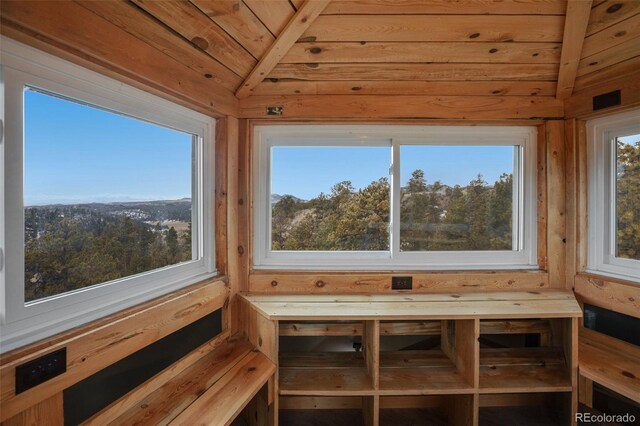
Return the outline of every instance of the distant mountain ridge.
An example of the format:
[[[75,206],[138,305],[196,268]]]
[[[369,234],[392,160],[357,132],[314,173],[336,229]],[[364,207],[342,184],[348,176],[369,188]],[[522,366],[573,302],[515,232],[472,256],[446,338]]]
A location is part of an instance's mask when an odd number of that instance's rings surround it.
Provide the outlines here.
[[[81,203],[63,204],[61,203],[26,207],[26,209],[34,209],[40,211],[52,211],[56,210],[67,211],[71,209],[76,210],[86,210],[104,215],[121,216],[125,216],[142,221],[163,221],[167,220],[184,221],[191,221],[191,198],[181,198],[183,199],[171,200],[131,201],[123,202],[103,202]]]
[[[271,194],[271,204],[276,204],[280,201],[285,197],[290,197],[296,202],[301,202],[306,201],[306,200],[287,194],[282,195],[273,193],[275,194]]]

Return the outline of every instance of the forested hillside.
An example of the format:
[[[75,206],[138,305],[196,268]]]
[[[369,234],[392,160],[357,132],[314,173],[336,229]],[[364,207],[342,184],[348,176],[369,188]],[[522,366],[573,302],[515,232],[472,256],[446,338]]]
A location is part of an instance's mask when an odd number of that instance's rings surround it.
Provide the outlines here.
[[[490,186],[480,175],[466,186],[445,186],[441,182],[427,183],[422,170],[415,170],[406,186],[402,188],[401,203],[401,250],[406,251],[443,250],[510,250],[512,246],[512,176],[505,174]],[[382,178],[357,191],[348,180],[334,185],[330,194],[321,194],[317,197],[306,201],[287,195],[283,196],[273,205],[272,218],[272,249],[277,250],[389,250],[389,234],[388,230],[390,205],[389,180]]]
[[[618,141],[617,170],[617,204],[616,208],[617,224],[617,256],[623,258],[640,259],[640,141],[630,145]]]
[[[488,183],[480,175],[465,186],[448,186],[440,182],[427,183],[422,170],[415,170],[401,192],[401,226],[400,243],[402,251],[449,250],[512,250],[512,175],[504,174],[496,182]],[[348,180],[336,183],[329,194],[322,194],[310,200],[302,200],[289,195],[277,196],[272,200],[272,250],[388,250],[390,197],[389,180],[382,178],[357,191]],[[616,207],[617,229],[617,257],[640,259],[640,141],[631,143],[618,142],[617,157]]]
[[[186,200],[125,203],[101,203],[26,207],[25,212],[25,300],[30,301],[170,265],[191,259],[191,200]]]

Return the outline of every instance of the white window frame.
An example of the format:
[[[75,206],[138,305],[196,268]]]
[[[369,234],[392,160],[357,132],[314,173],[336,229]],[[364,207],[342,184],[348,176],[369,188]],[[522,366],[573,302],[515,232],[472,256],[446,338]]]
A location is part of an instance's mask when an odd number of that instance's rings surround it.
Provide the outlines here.
[[[535,127],[479,126],[350,125],[260,125],[253,128],[253,232],[253,265],[256,269],[375,270],[454,270],[505,269],[537,269],[536,220],[536,137],[537,131]],[[275,251],[271,249],[271,209],[270,205],[271,167],[270,149],[275,146],[382,146],[391,146],[390,170],[391,200],[391,246],[389,251]],[[514,214],[515,221],[520,224],[513,237],[517,250],[503,251],[449,251],[401,252],[399,234],[400,200],[400,145],[495,145],[518,146],[518,161],[514,161],[514,187],[519,195]]]
[[[615,205],[616,169],[617,162],[615,141],[617,137],[640,133],[640,109],[587,121],[588,168],[589,172],[588,203],[588,235],[589,233],[587,272],[605,275],[630,280],[640,281],[640,260],[627,259],[616,257],[616,222]]]
[[[0,63],[4,134],[4,139],[0,145],[0,160],[3,164],[0,225],[0,247],[4,252],[3,267],[0,273],[0,351],[5,352],[178,289],[216,275],[214,260],[214,145],[215,121],[209,117],[7,38],[1,37]],[[25,86],[61,96],[101,108],[194,135],[192,231],[195,259],[112,281],[26,303],[24,296],[24,211],[23,188],[24,165],[23,140],[23,107]]]

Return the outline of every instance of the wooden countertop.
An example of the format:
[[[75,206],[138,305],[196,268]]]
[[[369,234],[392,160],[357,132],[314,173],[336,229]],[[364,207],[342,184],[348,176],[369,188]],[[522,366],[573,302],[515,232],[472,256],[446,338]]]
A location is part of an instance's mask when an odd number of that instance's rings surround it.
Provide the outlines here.
[[[386,294],[338,295],[266,294],[240,294],[243,298],[264,316],[271,320],[399,320],[424,319],[460,319],[471,318],[494,319],[541,318],[559,318],[582,317],[582,312],[572,292],[555,290],[537,290],[530,291],[413,294],[409,293]]]

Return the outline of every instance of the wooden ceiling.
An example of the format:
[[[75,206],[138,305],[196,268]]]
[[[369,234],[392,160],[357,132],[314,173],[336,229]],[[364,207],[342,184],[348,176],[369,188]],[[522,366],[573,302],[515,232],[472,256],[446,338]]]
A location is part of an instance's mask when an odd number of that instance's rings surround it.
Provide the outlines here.
[[[206,0],[172,1],[140,0],[118,0],[102,1],[79,0],[58,3],[58,8],[81,8],[105,20],[217,85],[241,98],[263,95],[388,95],[568,97],[574,89],[589,85],[590,79],[604,75],[613,67],[637,68],[640,60],[640,0],[507,0],[308,0]],[[13,1],[3,1],[3,23],[16,24]],[[32,5],[21,7],[41,8],[45,2],[24,2]]]

